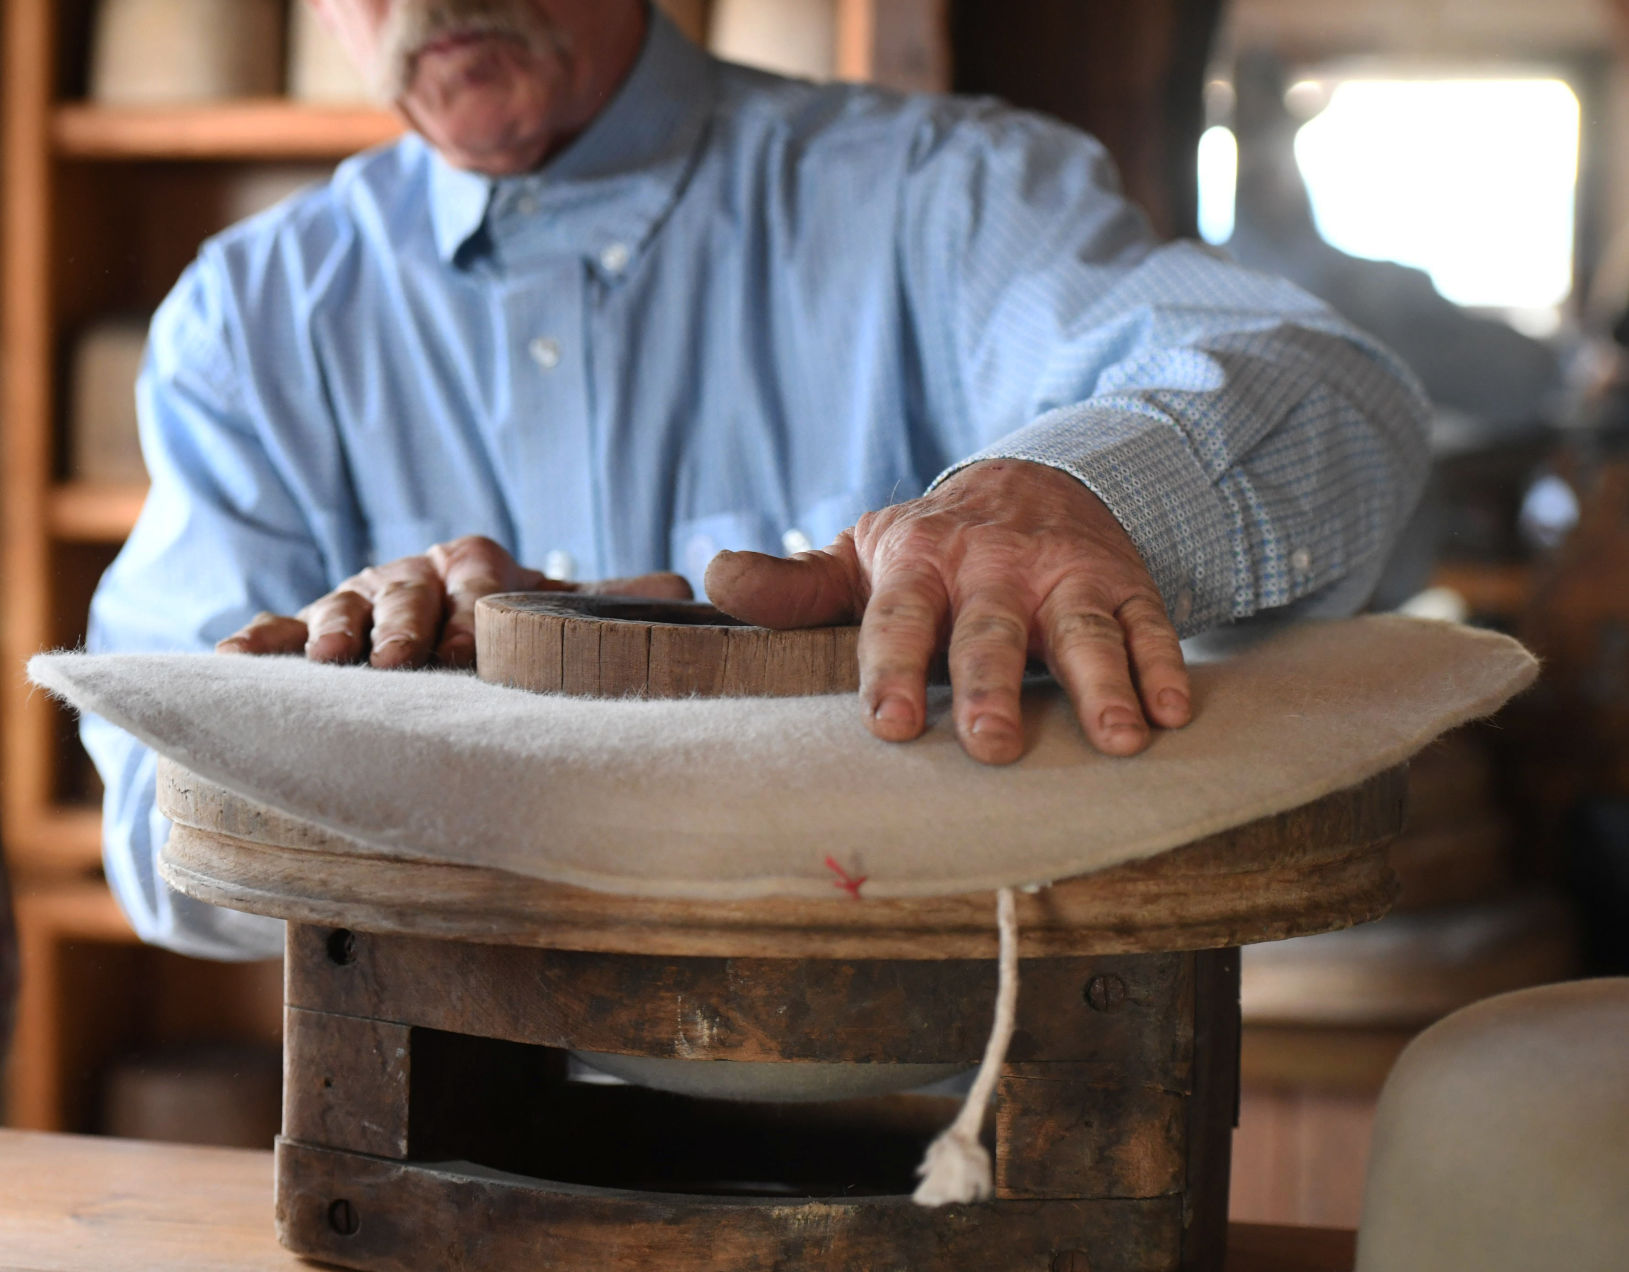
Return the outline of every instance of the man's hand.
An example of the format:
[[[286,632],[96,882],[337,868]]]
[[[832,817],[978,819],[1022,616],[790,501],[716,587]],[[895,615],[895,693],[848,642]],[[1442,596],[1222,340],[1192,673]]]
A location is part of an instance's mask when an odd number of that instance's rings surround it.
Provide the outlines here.
[[[474,607],[480,597],[498,592],[551,590],[688,599],[692,591],[681,575],[658,573],[579,586],[548,579],[538,571],[519,566],[505,548],[482,536],[467,536],[432,547],[425,553],[364,570],[291,617],[263,613],[215,647],[222,653],[277,654],[303,653],[313,661],[349,663],[366,659],[377,668],[411,668],[433,663],[448,667],[472,666],[475,658]]]
[[[1028,656],[1042,656],[1069,694],[1088,739],[1103,753],[1129,756],[1149,743],[1149,723],[1177,729],[1191,718],[1189,683],[1176,633],[1136,547],[1106,507],[1080,482],[1066,473],[1023,461],[992,460],[967,467],[922,498],[867,514],[826,549],[786,559],[745,552],[722,552],[708,567],[705,584],[711,602],[743,621],[771,627],[802,627],[859,621],[860,694],[874,735],[897,742],[917,737],[925,727],[927,675],[933,658],[947,643],[955,729],[969,756],[986,763],[1010,763],[1023,753],[1019,690]]]

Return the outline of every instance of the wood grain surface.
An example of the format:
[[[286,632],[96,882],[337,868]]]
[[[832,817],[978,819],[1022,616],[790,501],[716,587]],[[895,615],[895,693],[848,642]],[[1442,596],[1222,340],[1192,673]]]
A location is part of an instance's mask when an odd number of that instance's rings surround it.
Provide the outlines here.
[[[336,930],[295,924],[289,931],[286,998],[291,1008],[409,1024],[533,1045],[686,1060],[973,1064],[983,1055],[995,999],[995,969],[990,960],[877,961],[608,955],[341,932],[347,961],[335,962],[328,952]],[[1025,961],[1012,1059],[1024,1063],[1067,1061],[1087,1066],[1094,1081],[1112,1081],[1129,1069],[1157,1085],[1185,1090],[1192,1051],[1192,1030],[1174,1032],[1163,1006],[1192,996],[1184,955],[1112,956]],[[1124,1000],[1106,1014],[1090,1009],[1085,988],[1097,977],[1114,979]]]
[[[607,1272],[611,1269],[660,1267],[663,1272],[722,1272],[726,1269],[780,1269],[786,1272],[954,1268],[1047,1269],[1061,1250],[1110,1245],[1127,1256],[1104,1269],[1174,1268],[1179,1258],[1180,1198],[995,1202],[937,1210],[916,1206],[908,1196],[858,1201],[701,1198],[547,1185],[463,1163],[397,1163],[283,1142],[277,1148],[279,1232],[309,1256],[386,1272],[421,1272],[429,1249],[439,1270],[549,1268],[557,1272]],[[355,1227],[349,1234],[336,1231],[329,1217],[340,1199],[349,1204]]]
[[[0,1129],[0,1250],[7,1265],[36,1272],[216,1272],[298,1272],[311,1266],[277,1244],[273,1220],[273,1157],[270,1151],[227,1150]],[[1225,1272],[1351,1272],[1354,1257],[1352,1232],[1232,1224]],[[991,1269],[1002,1272],[1012,1264],[996,1261]]]
[[[778,697],[854,692],[858,687],[857,626],[778,630],[743,625],[705,603],[543,592],[498,594],[482,598],[476,605],[476,666],[482,680],[532,691],[608,697],[636,696],[653,698],[739,696]]]
[[[315,924],[386,933],[603,952],[797,958],[987,958],[995,956],[994,895],[982,893],[936,898],[856,900],[835,890],[832,899],[770,898],[736,902],[651,899],[594,892],[492,869],[381,857],[366,846],[255,805],[168,762],[160,762],[159,808],[177,824],[162,854],[161,873],[178,890],[211,903]],[[1396,768],[1342,792],[1146,860],[1067,880],[1019,898],[1021,950],[1025,957],[1219,948],[1347,927],[1385,914],[1396,892],[1384,845],[1401,823],[1405,771]]]

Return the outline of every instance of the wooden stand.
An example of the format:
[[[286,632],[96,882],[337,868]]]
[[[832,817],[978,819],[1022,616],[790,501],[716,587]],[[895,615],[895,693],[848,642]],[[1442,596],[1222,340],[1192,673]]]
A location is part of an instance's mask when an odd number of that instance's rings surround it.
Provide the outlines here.
[[[1401,821],[1401,772],[1165,855],[1023,896],[1020,1017],[987,1135],[996,1164],[996,1200],[930,1211],[910,1202],[913,1166],[956,1102],[924,1093],[806,1105],[715,1102],[574,1079],[571,1050],[690,1062],[977,1063],[990,1024],[994,991],[993,901],[987,896],[915,901],[662,902],[603,896],[473,867],[384,860],[345,840],[256,807],[171,766],[160,774],[160,805],[177,824],[163,863],[167,879],[194,897],[289,918],[284,1124],[277,1152],[279,1238],[297,1253],[361,1269],[548,1267],[566,1272],[659,1266],[666,1272],[733,1272],[734,1268],[1100,1271],[1221,1268],[1238,1058],[1237,944],[1348,925],[1383,912],[1395,891],[1382,846]]]

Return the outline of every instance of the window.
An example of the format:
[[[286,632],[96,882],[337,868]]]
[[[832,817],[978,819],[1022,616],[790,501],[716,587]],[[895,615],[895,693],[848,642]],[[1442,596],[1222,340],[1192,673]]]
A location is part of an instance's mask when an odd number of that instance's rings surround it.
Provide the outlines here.
[[[1566,82],[1552,78],[1353,78],[1323,82],[1308,79],[1290,88],[1290,100],[1326,99],[1327,105],[1296,133],[1295,152],[1319,231],[1330,244],[1354,256],[1396,261],[1426,270],[1443,296],[1463,305],[1500,310],[1534,334],[1553,329],[1572,290],[1574,226],[1581,115],[1578,99]],[[1230,232],[1236,154],[1226,130],[1210,129],[1200,149],[1201,229],[1213,241],[1224,241]]]

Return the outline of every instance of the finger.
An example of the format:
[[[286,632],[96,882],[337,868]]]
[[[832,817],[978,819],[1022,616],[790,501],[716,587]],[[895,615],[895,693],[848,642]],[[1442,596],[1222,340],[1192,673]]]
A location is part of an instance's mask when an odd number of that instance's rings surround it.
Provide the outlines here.
[[[1009,764],[1022,755],[1021,691],[1029,641],[1030,618],[1021,595],[1006,589],[986,589],[970,595],[956,611],[948,653],[949,670],[953,693],[953,715],[957,733],[966,752],[981,763]]]
[[[367,650],[367,639],[372,620],[372,603],[359,589],[362,583],[357,578],[307,606],[300,613],[308,632],[303,651],[308,660],[322,662],[350,663],[362,660]]]
[[[865,584],[851,534],[846,531],[826,549],[783,558],[755,552],[724,551],[717,554],[707,566],[704,584],[709,601],[726,613],[748,624],[782,629],[832,625],[858,622],[865,605]]]
[[[522,582],[502,584],[488,576],[477,576],[458,580],[447,588],[439,639],[434,650],[434,660],[439,666],[460,668],[474,666],[476,653],[475,628],[477,602],[486,596],[509,591],[578,591],[575,585],[551,579],[531,571],[522,571]]]
[[[1161,604],[1154,597],[1136,596],[1122,604],[1117,614],[1126,640],[1131,668],[1147,719],[1160,726],[1173,729],[1185,726],[1192,717],[1190,684],[1178,637]]]
[[[409,558],[392,564],[389,575],[377,584],[372,601],[372,635],[370,665],[379,668],[419,667],[428,663],[440,636],[445,597],[441,580],[425,558]]]
[[[298,618],[261,612],[247,624],[229,637],[217,642],[215,649],[217,653],[263,655],[300,653],[307,643],[307,625]]]
[[[658,571],[637,576],[604,580],[584,585],[581,590],[592,595],[620,596],[672,600],[693,600],[693,591],[685,576],[665,571]]]
[[[1149,729],[1133,686],[1124,633],[1119,620],[1102,606],[1094,590],[1065,583],[1054,589],[1041,604],[1038,617],[1048,664],[1068,693],[1087,738],[1098,750],[1111,755],[1131,755],[1143,749],[1149,741]]]
[[[433,655],[438,664],[450,667],[472,667],[475,659],[475,605],[482,597],[496,593],[521,590],[573,590],[572,585],[549,580],[539,572],[519,566],[507,549],[485,536],[467,536],[432,547],[427,555],[441,585],[441,606]]]
[[[902,741],[918,737],[926,722],[926,678],[949,613],[949,599],[942,579],[935,568],[915,565],[896,565],[877,577],[861,622],[858,646],[861,697],[872,733],[883,740]]]

